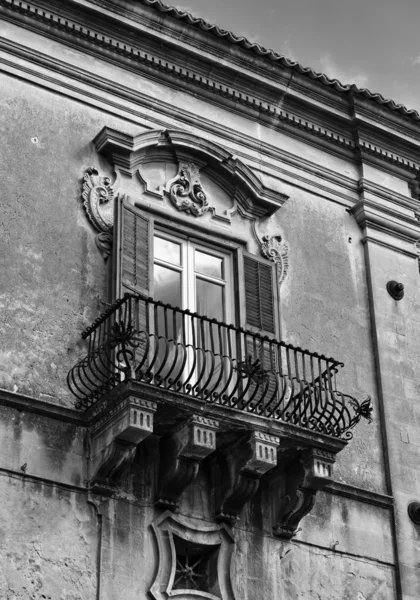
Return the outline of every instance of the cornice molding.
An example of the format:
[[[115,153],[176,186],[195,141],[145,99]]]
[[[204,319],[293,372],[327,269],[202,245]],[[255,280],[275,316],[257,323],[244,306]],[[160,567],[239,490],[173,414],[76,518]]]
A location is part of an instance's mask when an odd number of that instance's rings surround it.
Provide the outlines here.
[[[355,180],[340,173],[333,171],[299,156],[294,155],[279,147],[260,142],[248,136],[220,126],[216,123],[179,110],[174,107],[170,108],[159,99],[153,99],[154,107],[158,112],[153,115],[147,115],[126,104],[120,104],[107,98],[106,93],[112,93],[118,98],[123,98],[141,107],[151,108],[152,102],[143,94],[62,63],[52,57],[47,57],[0,38],[0,48],[32,63],[44,67],[53,64],[55,71],[65,77],[65,81],[51,77],[22,65],[3,59],[2,63],[4,72],[18,75],[36,85],[43,85],[50,91],[66,95],[72,99],[83,93],[83,102],[96,107],[103,104],[103,111],[109,110],[114,115],[118,110],[129,123],[138,124],[138,119],[147,120],[158,128],[164,129],[169,125],[165,118],[179,121],[184,126],[194,126],[203,131],[203,135],[209,134],[224,138],[225,142],[239,143],[246,149],[258,151],[261,159],[254,166],[256,170],[272,177],[277,177],[292,185],[339,204],[348,208],[354,204],[357,188]],[[103,93],[100,95],[76,87],[78,82],[84,82]],[[255,158],[249,153],[237,150],[236,155],[251,164],[255,162]],[[343,192],[328,186],[330,184],[344,188]],[[298,169],[299,173],[289,171],[287,167]],[[314,176],[314,180],[309,179],[306,174]],[[268,162],[269,158],[273,159],[273,163]],[[76,84],[71,84],[72,79]]]
[[[410,244],[415,244],[420,237],[420,223],[415,217],[411,217],[391,209],[369,199],[364,198],[359,201],[349,212],[353,214],[358,224],[364,231],[365,236],[371,238],[370,233],[375,230],[392,236]]]
[[[415,215],[420,209],[420,204],[419,200],[404,195],[391,190],[365,178],[361,178],[358,183],[358,191],[359,195],[369,193],[381,199],[412,211]]]
[[[365,140],[361,140],[356,143],[356,152],[360,153],[360,158],[364,163],[369,157],[373,157],[381,162],[385,162],[398,168],[412,173],[417,173],[420,169],[420,164],[406,158],[398,154],[385,150],[379,146]]]
[[[390,510],[394,504],[394,498],[391,496],[368,490],[359,487],[338,482],[332,482],[322,490],[323,492],[342,497],[351,499],[356,501]]]
[[[79,426],[86,426],[86,422],[84,417],[79,411],[55,404],[43,401],[33,397],[12,392],[4,389],[0,389],[0,406],[5,406],[15,409],[20,412],[26,412],[39,415],[64,422],[72,423]]]
[[[205,76],[190,68],[185,68],[147,51],[125,44],[122,40],[103,34],[91,27],[87,27],[46,10],[41,10],[31,3],[18,0],[0,0],[0,13],[8,13],[27,26],[27,19],[38,26],[34,28],[50,34],[52,29],[60,40],[68,43],[69,39],[73,40],[72,45],[86,51],[99,53],[106,59],[137,71],[141,70],[144,74],[173,83],[195,94],[200,90],[204,96],[219,104],[227,105],[229,109],[246,113],[272,127],[278,127],[283,131],[299,137],[310,138],[315,145],[334,147],[339,154],[344,153],[347,157],[364,155],[376,158],[382,167],[391,165],[413,173],[420,171],[420,164],[415,163],[404,157],[364,141],[357,143],[351,137],[342,135],[324,126],[298,116],[288,110],[266,101],[262,98],[244,92],[236,88],[221,83],[215,79]]]
[[[419,261],[419,253],[415,250],[411,251],[388,242],[382,239],[379,239],[371,235],[365,235],[360,242],[365,245],[372,244],[380,246],[396,252],[414,259]]]

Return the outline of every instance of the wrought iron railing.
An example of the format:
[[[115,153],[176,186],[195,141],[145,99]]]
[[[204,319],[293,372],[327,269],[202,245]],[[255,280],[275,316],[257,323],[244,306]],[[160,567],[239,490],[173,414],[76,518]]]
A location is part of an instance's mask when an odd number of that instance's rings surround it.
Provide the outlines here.
[[[351,438],[350,431],[362,416],[370,417],[369,407],[336,390],[335,377],[338,370],[343,364],[335,360],[268,337],[147,298],[128,294],[119,300],[81,334],[88,342],[88,354],[71,369],[68,375],[68,386],[77,399],[76,408],[88,409],[122,381],[135,380],[200,399],[210,404],[215,404],[283,421],[311,430],[337,437]]]

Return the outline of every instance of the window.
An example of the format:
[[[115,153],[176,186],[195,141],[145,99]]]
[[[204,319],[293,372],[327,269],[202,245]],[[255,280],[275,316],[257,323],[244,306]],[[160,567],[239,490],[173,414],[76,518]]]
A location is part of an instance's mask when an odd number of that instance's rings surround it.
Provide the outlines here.
[[[154,299],[212,318],[228,323],[233,322],[232,297],[232,279],[231,256],[226,253],[194,242],[188,239],[177,238],[165,232],[157,231],[153,237],[153,295]]]
[[[114,251],[114,300],[123,296],[125,292],[141,294],[209,317],[271,335],[278,334],[276,265],[270,261],[251,254],[238,245],[234,252],[227,252],[210,243],[192,241],[186,237],[176,236],[159,228],[159,224],[154,222],[154,217],[135,208],[119,199],[117,203]]]
[[[139,370],[146,368],[147,374],[156,384],[219,399],[237,394],[240,377],[250,377],[247,395],[255,400],[279,386],[274,380],[269,386],[266,372],[276,372],[272,341],[277,332],[276,272],[274,263],[246,252],[242,246],[217,245],[208,238],[202,239],[182,231],[178,235],[164,228],[158,219],[119,200],[117,206],[114,270],[116,297],[122,297],[126,292],[138,294],[144,299],[139,309],[137,329],[142,332],[142,343],[138,354],[143,356]],[[252,397],[254,386],[259,386],[261,390]],[[245,333],[244,329],[255,333]]]

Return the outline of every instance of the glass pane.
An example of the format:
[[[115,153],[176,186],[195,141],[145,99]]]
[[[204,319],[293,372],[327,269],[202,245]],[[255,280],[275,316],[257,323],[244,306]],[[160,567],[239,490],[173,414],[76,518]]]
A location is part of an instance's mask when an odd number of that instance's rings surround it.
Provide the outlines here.
[[[166,303],[179,307],[181,306],[181,273],[160,265],[154,264],[154,299]]]
[[[226,327],[200,319],[196,322],[196,348],[198,369],[197,373],[198,379],[197,383],[202,392],[212,397],[223,389],[229,369],[229,362],[231,358],[231,346],[228,342],[228,332]],[[224,321],[224,287],[211,282],[206,281],[196,278],[196,293],[197,311],[200,315]]]
[[[182,318],[180,312],[173,309],[160,306],[155,306],[153,313],[153,330],[154,334],[151,340],[150,359],[153,363],[153,368],[156,384],[168,387],[175,381],[180,380],[182,365],[185,361],[185,336],[182,331]],[[155,300],[180,307],[181,303],[181,273],[168,268],[154,264]]]
[[[196,303],[197,305],[196,310],[198,314],[206,316],[210,318],[215,318],[221,321],[224,321],[224,287],[208,281],[202,280],[197,277],[196,282]]]
[[[175,242],[168,240],[155,236],[154,239],[154,257],[176,265],[181,265],[181,245]]]
[[[223,276],[223,258],[217,257],[198,250],[195,250],[195,271],[208,275],[220,278],[224,277]]]

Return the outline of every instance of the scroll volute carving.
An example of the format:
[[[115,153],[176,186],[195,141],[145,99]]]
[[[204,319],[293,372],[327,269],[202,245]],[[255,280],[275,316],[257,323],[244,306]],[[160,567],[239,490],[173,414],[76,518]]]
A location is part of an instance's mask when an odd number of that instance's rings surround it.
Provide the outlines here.
[[[114,199],[114,190],[109,177],[100,175],[98,171],[95,167],[89,167],[84,174],[82,194],[84,207],[88,217],[95,229],[100,232],[111,232],[113,227]]]
[[[169,181],[166,186],[166,190],[170,198],[172,203],[179,211],[183,211],[197,217],[201,216],[207,212],[211,207],[208,201],[207,195],[203,188],[200,180],[199,167],[191,161],[182,161],[179,164],[177,176]]]
[[[271,490],[273,496],[279,493],[276,489],[279,479],[283,480],[283,492],[275,503],[276,514],[273,532],[276,536],[290,539],[296,535],[300,521],[312,510],[316,497],[316,492],[322,489],[332,480],[333,466],[336,457],[331,453],[320,449],[313,448],[301,452],[299,458],[291,463],[277,481],[273,479]]]
[[[129,396],[118,401],[112,406],[103,405],[108,409],[95,419],[89,430],[90,453],[88,486],[90,490],[103,495],[111,495],[120,487],[122,474],[132,464],[138,445],[153,433],[153,419],[157,406],[154,402],[144,400]]]
[[[109,256],[112,249],[112,235],[115,193],[109,177],[100,175],[98,171],[95,167],[89,167],[85,173],[83,181],[82,196],[84,208],[88,218],[97,232],[95,240],[97,247],[105,261]]]
[[[275,467],[277,463],[277,448],[280,442],[279,438],[258,431],[254,431],[245,435],[241,440],[221,450],[212,462],[212,472],[215,514],[217,520],[231,524],[235,523],[246,503],[250,501],[258,490],[260,479],[267,472]]]
[[[156,505],[172,510],[178,507],[181,496],[184,491],[196,478],[201,461],[216,449],[216,432],[219,426],[218,421],[194,415],[190,419],[182,424],[172,433],[163,437],[161,441],[160,448],[159,489]]]
[[[262,237],[261,246],[261,252],[264,257],[276,263],[278,274],[278,283],[280,286],[287,276],[289,268],[289,252],[288,245],[283,240],[281,235],[266,235]]]

